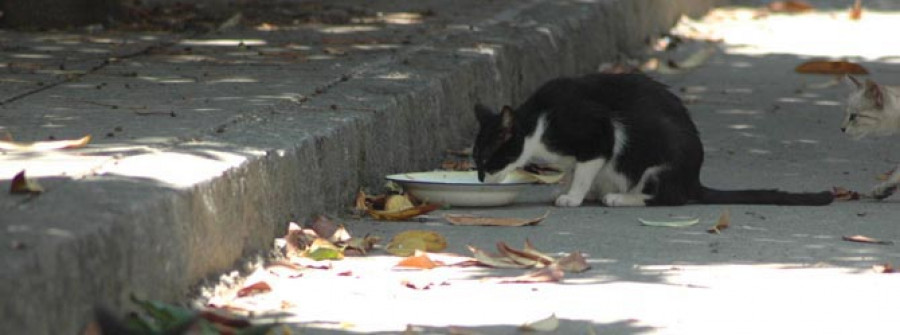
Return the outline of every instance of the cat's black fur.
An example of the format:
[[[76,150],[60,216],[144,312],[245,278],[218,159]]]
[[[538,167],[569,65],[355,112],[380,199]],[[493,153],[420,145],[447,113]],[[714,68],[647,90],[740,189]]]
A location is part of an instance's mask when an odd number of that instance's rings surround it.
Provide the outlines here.
[[[641,192],[650,196],[645,205],[681,205],[689,203],[722,204],[825,205],[833,201],[831,192],[809,193],[789,193],[776,190],[754,190],[724,191],[707,188],[701,184],[699,177],[704,155],[698,132],[681,100],[662,84],[642,74],[592,74],[576,78],[559,78],[546,83],[515,111],[505,107],[503,113],[498,114],[481,105],[475,107],[480,126],[473,152],[480,180],[488,173],[496,173],[517,159],[522,151],[525,137],[534,132],[539,118],[546,114],[547,125],[542,141],[550,152],[564,156],[574,157],[579,163],[601,157],[609,159],[613,151],[615,141],[613,121],[623,124],[627,140],[616,162],[616,170],[627,177],[631,188],[647,168],[665,164],[668,168],[646,182]]]

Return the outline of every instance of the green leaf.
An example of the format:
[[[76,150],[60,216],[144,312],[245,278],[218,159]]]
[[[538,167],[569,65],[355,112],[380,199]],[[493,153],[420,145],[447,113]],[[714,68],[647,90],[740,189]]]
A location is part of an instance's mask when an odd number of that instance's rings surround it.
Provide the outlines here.
[[[343,259],[344,256],[342,251],[338,249],[322,248],[318,248],[307,253],[305,256],[317,261],[326,260],[338,260]]]
[[[149,325],[152,331],[169,330],[178,326],[182,326],[186,323],[192,322],[197,316],[197,312],[187,308],[167,304],[160,302],[148,300],[142,300],[132,295],[130,299],[144,311],[157,327],[153,327],[153,325]]]

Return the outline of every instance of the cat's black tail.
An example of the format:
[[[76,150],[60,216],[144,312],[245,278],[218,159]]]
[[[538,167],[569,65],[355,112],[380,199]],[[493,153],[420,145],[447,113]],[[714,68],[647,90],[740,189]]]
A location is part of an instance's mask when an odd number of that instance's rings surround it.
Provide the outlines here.
[[[816,206],[827,205],[833,202],[834,198],[832,193],[828,191],[813,193],[793,193],[776,190],[716,190],[705,187],[701,187],[701,191],[699,197],[698,202],[704,204],[749,204],[772,205],[807,206]]]

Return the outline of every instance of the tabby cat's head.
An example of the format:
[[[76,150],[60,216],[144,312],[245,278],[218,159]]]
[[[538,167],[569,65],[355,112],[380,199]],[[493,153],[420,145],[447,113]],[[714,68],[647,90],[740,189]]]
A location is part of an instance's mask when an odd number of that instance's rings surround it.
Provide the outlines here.
[[[505,105],[500,113],[496,113],[484,105],[477,104],[474,110],[480,126],[473,150],[473,154],[479,181],[498,182],[502,181],[508,171],[507,167],[517,159],[522,152],[522,141],[513,141],[514,133],[514,126],[512,109]]]
[[[867,135],[888,135],[898,132],[897,125],[900,118],[900,106],[893,106],[894,102],[892,97],[887,96],[884,87],[868,79],[863,83],[851,76],[847,76],[846,80],[854,90],[848,98],[846,113],[841,128],[843,132],[856,138],[861,138]]]

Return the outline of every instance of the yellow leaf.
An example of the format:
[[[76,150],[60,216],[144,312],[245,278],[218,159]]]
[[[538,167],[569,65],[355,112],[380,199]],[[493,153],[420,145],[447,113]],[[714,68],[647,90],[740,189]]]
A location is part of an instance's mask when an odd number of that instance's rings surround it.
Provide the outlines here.
[[[386,248],[389,253],[400,256],[408,256],[413,254],[417,250],[432,252],[438,252],[444,250],[447,245],[446,241],[443,236],[433,231],[415,230],[408,230],[395,235],[389,243]]]
[[[91,135],[87,135],[77,140],[57,140],[49,141],[27,142],[19,142],[0,140],[0,150],[15,151],[41,151],[59,149],[79,148],[88,144],[91,139]]]
[[[386,201],[384,211],[399,211],[415,207],[407,196],[403,195],[390,195]]]
[[[422,215],[438,209],[442,205],[434,203],[436,204],[427,204],[396,211],[382,211],[371,209],[367,211],[372,217],[378,220],[400,221],[407,220],[416,216]]]

